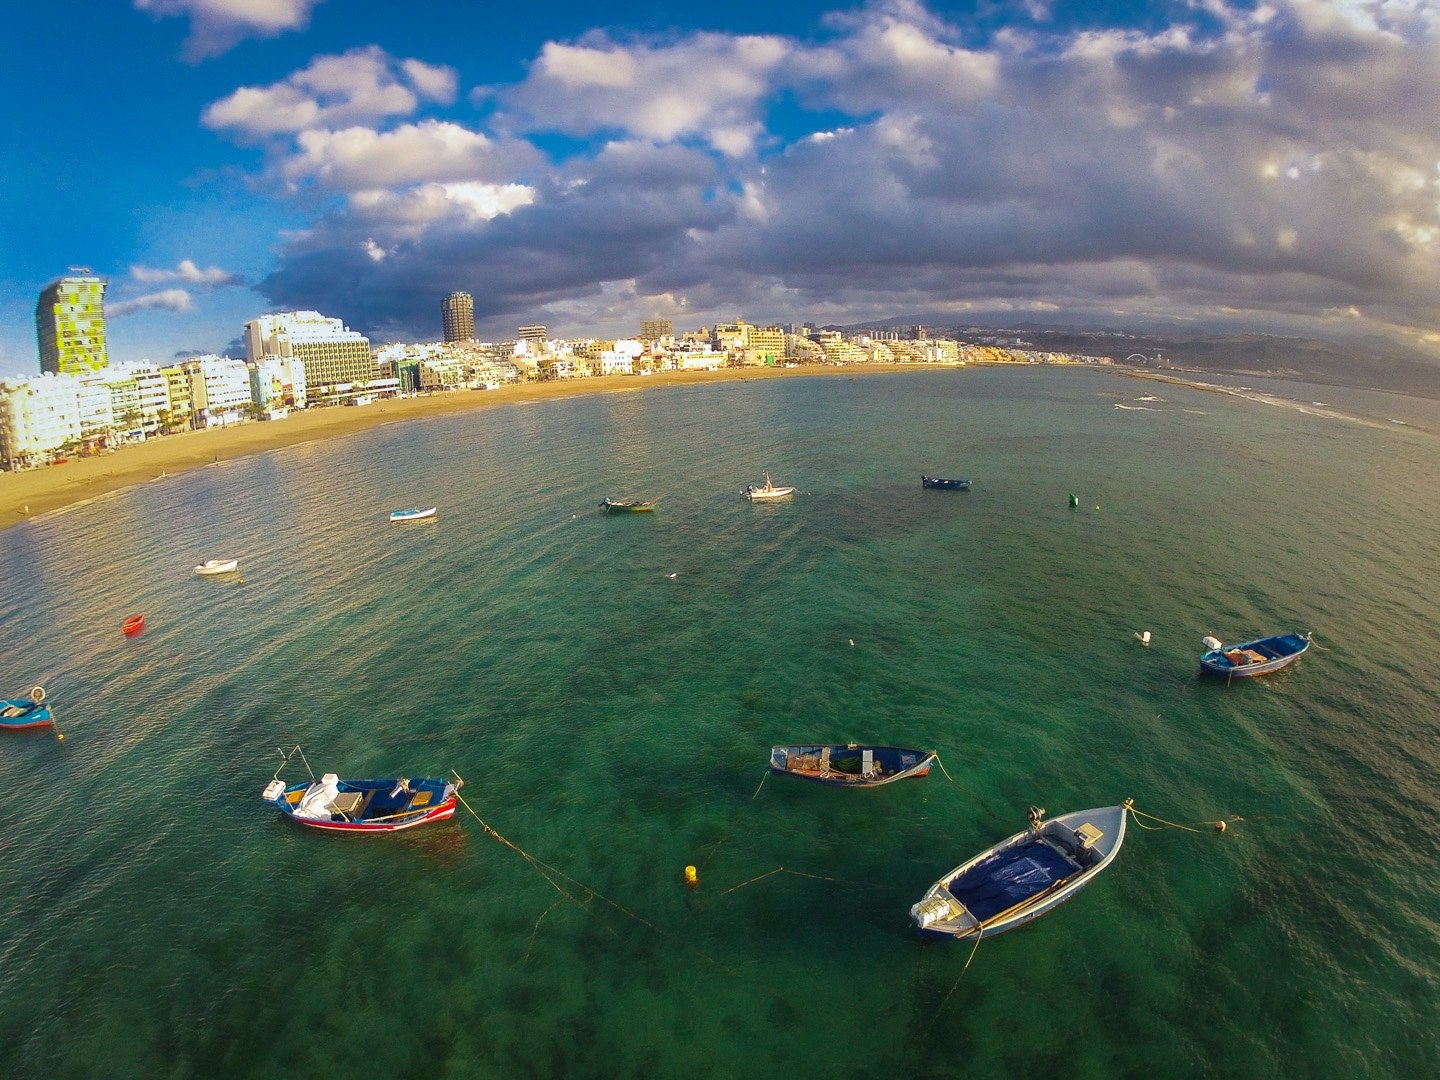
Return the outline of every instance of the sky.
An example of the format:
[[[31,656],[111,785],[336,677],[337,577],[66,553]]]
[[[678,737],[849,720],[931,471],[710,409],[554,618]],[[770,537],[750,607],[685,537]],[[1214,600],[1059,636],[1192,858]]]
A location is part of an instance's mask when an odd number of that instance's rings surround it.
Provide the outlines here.
[[[846,325],[896,318],[952,325],[1036,323],[1191,334],[1254,332],[1335,339],[1380,335],[1440,353],[1440,0],[1193,0],[1171,3],[1039,0],[736,1],[722,5],[355,0],[98,0],[92,4],[14,4],[0,46],[0,81],[11,103],[0,124],[0,376],[38,371],[33,306],[42,287],[78,266],[105,277],[112,362],[237,350],[245,321],[267,312],[313,308],[380,342],[438,340],[441,298],[457,289],[473,294],[478,337],[500,341],[536,321],[563,337],[635,335],[643,318],[673,318],[678,332],[729,320]]]

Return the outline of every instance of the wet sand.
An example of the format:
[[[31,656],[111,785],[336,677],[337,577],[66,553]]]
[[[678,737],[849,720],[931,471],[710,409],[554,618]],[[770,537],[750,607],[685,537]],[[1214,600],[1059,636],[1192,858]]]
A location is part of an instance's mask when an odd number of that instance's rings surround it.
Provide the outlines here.
[[[839,368],[814,365],[795,368],[732,368],[709,372],[668,372],[645,376],[614,376],[515,385],[489,391],[462,390],[381,402],[363,407],[333,407],[295,412],[284,420],[241,423],[227,427],[170,435],[88,458],[74,458],[63,464],[13,473],[0,471],[0,529],[111,492],[210,464],[301,443],[347,435],[388,423],[453,414],[491,406],[585,394],[641,391],[657,387],[756,379],[814,376],[853,376],[882,373],[954,371],[944,365],[869,365]]]

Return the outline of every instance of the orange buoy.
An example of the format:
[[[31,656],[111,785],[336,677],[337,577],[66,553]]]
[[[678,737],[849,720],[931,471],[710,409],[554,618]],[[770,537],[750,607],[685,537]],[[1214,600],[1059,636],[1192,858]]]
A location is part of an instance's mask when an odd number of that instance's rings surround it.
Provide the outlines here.
[[[126,619],[122,624],[122,630],[126,636],[134,636],[140,633],[144,625],[144,616],[136,614]]]

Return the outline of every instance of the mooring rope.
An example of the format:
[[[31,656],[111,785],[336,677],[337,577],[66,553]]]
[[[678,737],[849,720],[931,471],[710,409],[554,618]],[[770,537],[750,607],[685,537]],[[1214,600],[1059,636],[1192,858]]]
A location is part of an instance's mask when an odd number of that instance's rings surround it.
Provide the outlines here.
[[[612,907],[619,912],[650,929],[658,932],[658,928],[652,923],[590,887],[530,854],[489,826],[457,791],[456,798],[471,814],[487,834],[513,850],[528,862],[563,896],[582,908],[588,906],[560,886],[551,875],[561,878]]]
[[[726,889],[715,895],[723,896],[777,874],[783,873],[805,878],[858,887],[868,887],[875,888],[888,887],[888,883],[861,882],[789,869],[781,866]]]
[[[1148,831],[1162,831],[1166,827],[1199,833],[1203,830],[1194,826],[1210,826],[1213,831],[1224,832],[1228,828],[1226,820],[1203,821],[1188,825],[1172,822],[1140,811],[1127,803],[1126,807],[1135,820],[1137,826]],[[1141,817],[1161,823],[1156,826],[1149,826],[1140,821]],[[1246,819],[1238,815],[1233,815],[1229,820],[1233,822],[1239,822]]]

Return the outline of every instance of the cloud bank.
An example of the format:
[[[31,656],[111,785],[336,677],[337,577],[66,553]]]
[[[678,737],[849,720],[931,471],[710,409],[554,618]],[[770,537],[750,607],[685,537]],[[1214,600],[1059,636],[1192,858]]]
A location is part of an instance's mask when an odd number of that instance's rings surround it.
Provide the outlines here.
[[[910,314],[1012,313],[1095,324],[1324,334],[1339,327],[1421,337],[1440,322],[1440,10],[1431,0],[1275,0],[1244,6],[1215,0],[1179,6],[1158,25],[1062,27],[1043,4],[994,31],[948,22],[913,0],[892,0],[830,17],[811,40],[711,33],[624,38],[611,31],[543,45],[519,82],[460,90],[461,72],[369,48],[322,58],[272,86],[243,87],[206,109],[203,122],[221,135],[263,148],[260,181],[313,210],[308,226],[284,237],[275,269],[259,287],[277,307],[318,307],[376,335],[435,336],[439,298],[458,288],[474,294],[477,323],[505,337],[522,321],[549,321],[565,332],[632,332],[639,317],[672,316],[684,326],[729,317],[852,322]]]

